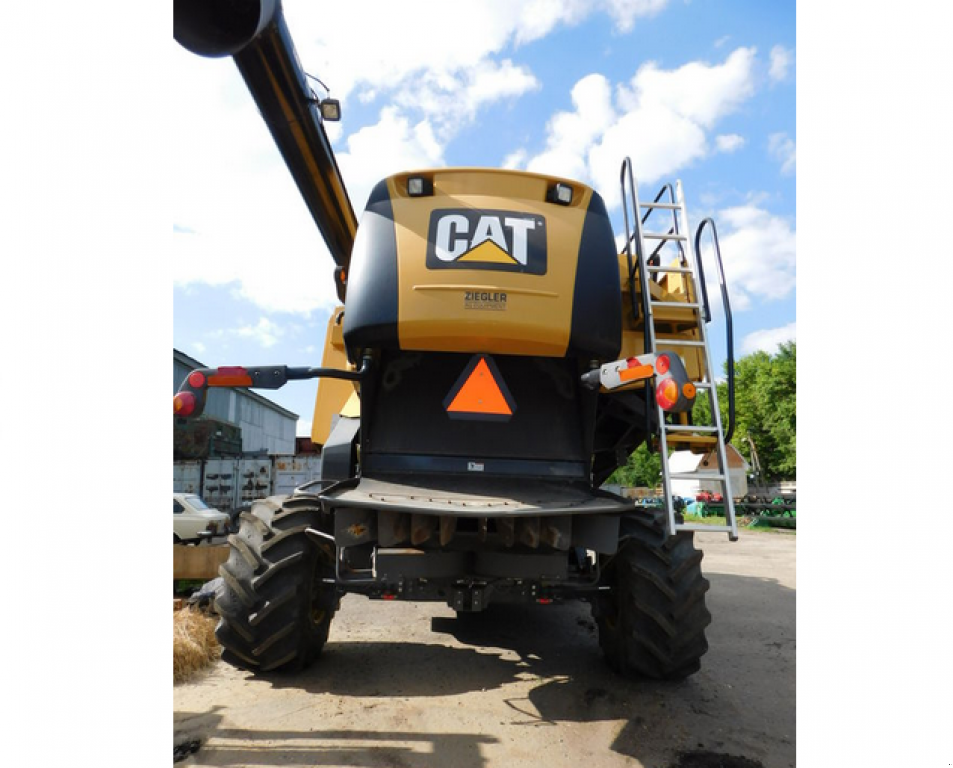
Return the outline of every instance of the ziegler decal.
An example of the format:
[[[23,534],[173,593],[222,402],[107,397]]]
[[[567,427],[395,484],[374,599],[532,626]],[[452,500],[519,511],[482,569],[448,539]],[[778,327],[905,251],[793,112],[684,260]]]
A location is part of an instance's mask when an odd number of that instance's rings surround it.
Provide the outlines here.
[[[430,269],[470,269],[520,272],[541,275],[546,273],[547,265],[545,220],[541,215],[497,210],[451,209],[439,209],[431,212],[425,265]]]
[[[474,310],[506,311],[507,294],[504,292],[479,290],[464,291],[464,308]]]

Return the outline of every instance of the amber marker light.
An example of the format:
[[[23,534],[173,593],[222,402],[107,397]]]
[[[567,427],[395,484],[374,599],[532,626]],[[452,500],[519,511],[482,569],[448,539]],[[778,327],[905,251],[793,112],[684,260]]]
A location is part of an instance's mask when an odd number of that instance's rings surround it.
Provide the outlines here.
[[[215,375],[208,377],[208,385],[214,387],[249,386],[253,385],[252,379],[245,368],[241,367],[218,367]]]

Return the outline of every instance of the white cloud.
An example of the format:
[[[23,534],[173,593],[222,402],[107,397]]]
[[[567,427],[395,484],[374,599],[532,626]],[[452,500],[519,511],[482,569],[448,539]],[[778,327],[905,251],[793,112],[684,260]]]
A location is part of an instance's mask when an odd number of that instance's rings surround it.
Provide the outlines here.
[[[616,117],[612,102],[611,86],[606,78],[599,74],[591,74],[578,81],[570,93],[575,110],[571,112],[559,112],[551,118],[547,126],[548,137],[546,150],[529,161],[527,170],[548,173],[574,178],[585,178],[587,174],[585,155],[587,148],[614,123]]]
[[[432,125],[427,119],[414,124],[396,107],[387,107],[381,111],[379,123],[363,128],[346,139],[347,151],[337,153],[337,160],[343,176],[346,180],[353,205],[358,215],[362,212],[370,192],[374,185],[385,177],[398,172],[435,167],[443,164],[443,145],[436,139]]]
[[[574,111],[557,113],[549,122],[546,149],[528,161],[528,169],[566,176],[588,182],[601,191],[610,207],[619,205],[618,181],[620,162],[627,156],[631,157],[638,182],[652,183],[707,155],[710,151],[707,134],[722,117],[738,109],[754,92],[754,49],[738,48],[720,64],[692,62],[673,70],[664,70],[651,62],[641,67],[629,82],[616,87],[614,104],[610,85],[604,76],[595,73],[580,80],[572,91]]]
[[[781,163],[781,171],[782,175],[788,175],[792,173],[796,170],[796,146],[794,141],[788,137],[785,132],[772,134],[769,138],[768,152],[776,160]]]
[[[648,111],[669,111],[709,129],[718,119],[731,112],[754,93],[753,64],[756,52],[754,48],[741,47],[732,52],[722,64],[712,65],[701,62],[691,62],[675,70],[662,70],[653,61],[643,65],[631,80],[631,87],[620,88],[620,104],[625,110],[642,109]]]
[[[266,312],[282,312],[308,315],[315,310],[333,308],[337,303],[332,277],[334,264],[316,229],[295,235],[276,229],[271,237],[249,239],[227,234],[174,234],[169,260],[174,284],[182,287],[198,283],[216,286],[230,286],[238,296],[251,302]],[[310,221],[305,212],[303,216],[307,225]]]
[[[796,234],[789,221],[750,204],[721,210],[715,218],[719,229],[720,248],[733,311],[751,309],[755,300],[766,301],[783,299],[794,290],[796,281]],[[706,276],[713,280],[717,273],[709,241],[706,236],[701,249]],[[717,307],[720,301],[713,301]]]
[[[381,92],[416,87],[423,73],[458,78],[462,72],[476,66],[510,46],[518,46],[541,38],[561,26],[575,26],[593,13],[607,13],[622,33],[631,30],[638,18],[656,14],[666,6],[669,0],[484,0],[478,3],[453,3],[436,0],[416,0],[338,3],[332,7],[306,0],[286,1],[285,13],[305,69],[321,77],[338,99],[355,92]],[[360,30],[360,45],[356,45],[348,30]]]
[[[796,340],[796,323],[792,323],[779,328],[759,330],[749,334],[742,340],[741,351],[744,356],[758,351],[762,351],[772,354],[776,353],[780,344],[786,342]]]
[[[770,59],[769,76],[772,81],[779,82],[785,79],[792,61],[793,56],[791,51],[779,45],[772,47],[769,55]]]
[[[435,125],[443,140],[448,140],[464,125],[473,119],[482,107],[495,101],[519,96],[541,86],[538,81],[526,67],[515,65],[508,59],[500,63],[484,60],[460,74],[437,73],[432,71],[424,74],[415,82],[414,87],[395,94],[394,102],[402,107],[419,109],[425,117]]]
[[[719,152],[730,153],[742,148],[747,141],[743,137],[737,134],[718,135],[715,140],[716,148]]]
[[[517,170],[522,168],[526,162],[527,156],[526,150],[521,148],[506,156],[502,163],[502,167],[506,169]]]
[[[261,317],[257,325],[251,326],[244,326],[237,328],[234,332],[237,336],[250,339],[254,341],[264,348],[269,348],[275,345],[278,341],[285,333],[284,329],[272,321],[265,317]]]
[[[206,346],[200,342],[196,341],[191,343],[191,347],[197,355],[202,356],[206,351]]]

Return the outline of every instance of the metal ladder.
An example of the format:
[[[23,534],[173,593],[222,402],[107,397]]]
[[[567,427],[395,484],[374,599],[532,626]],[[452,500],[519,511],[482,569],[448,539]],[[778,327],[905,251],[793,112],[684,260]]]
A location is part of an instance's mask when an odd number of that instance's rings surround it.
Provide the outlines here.
[[[697,390],[707,391],[714,423],[709,425],[671,424],[666,421],[666,414],[650,394],[652,387],[646,386],[647,406],[654,405],[659,427],[661,469],[669,536],[681,531],[725,532],[733,542],[739,537],[729,479],[726,446],[706,329],[710,317],[706,287],[697,248],[706,220],[699,227],[694,248],[688,236],[689,226],[681,183],[665,184],[651,203],[640,203],[637,186],[632,173],[631,161],[627,156],[622,165],[620,176],[625,224],[630,294],[634,318],[638,320],[638,306],[635,294],[635,279],[639,279],[646,353],[657,354],[659,348],[696,347],[704,351],[704,379],[693,383]],[[681,479],[699,480],[699,477],[719,482],[726,511],[726,526],[686,523],[677,521],[670,481]],[[676,443],[679,436],[714,436],[719,468],[718,474],[672,473],[669,466],[668,444],[670,435]],[[697,340],[660,339],[657,335],[654,309],[659,307],[690,309],[694,315],[698,335]],[[663,301],[652,299],[649,279],[665,273],[684,275],[690,287],[685,301]],[[648,232],[642,227],[654,211],[671,212],[672,226],[665,232]],[[679,253],[678,266],[663,266],[658,256],[667,243],[676,243]],[[719,252],[717,256],[727,314],[731,318]],[[652,254],[646,258],[646,240],[659,242]],[[634,242],[637,262],[633,263],[631,249]],[[629,210],[633,211],[633,227],[630,227]],[[717,235],[711,223],[717,253]],[[667,191],[670,202],[661,202]],[[626,180],[630,191],[628,201],[626,195]],[[646,407],[647,421],[650,410]]]

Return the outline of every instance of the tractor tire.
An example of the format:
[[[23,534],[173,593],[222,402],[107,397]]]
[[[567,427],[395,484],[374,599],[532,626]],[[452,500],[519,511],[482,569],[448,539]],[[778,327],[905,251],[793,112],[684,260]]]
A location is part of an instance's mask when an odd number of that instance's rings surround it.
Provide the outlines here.
[[[215,601],[215,609],[221,618],[215,633],[223,649],[223,659],[234,666],[251,671],[299,671],[315,660],[327,641],[331,620],[340,602],[335,585],[335,554],[331,546],[317,543],[305,534],[305,529],[331,530],[317,500],[312,497],[276,496],[254,503],[250,512],[241,513],[239,532],[229,536],[230,551],[228,559],[219,569],[225,587]]]
[[[624,677],[663,680],[681,680],[700,670],[700,658],[709,650],[704,631],[712,620],[705,604],[705,595],[710,585],[701,572],[702,551],[695,550],[692,531],[666,537],[663,511],[643,510],[628,515],[631,534],[624,542],[603,573],[603,585],[612,587],[611,591],[602,591],[593,603],[593,613],[598,626],[600,644],[611,667]]]

